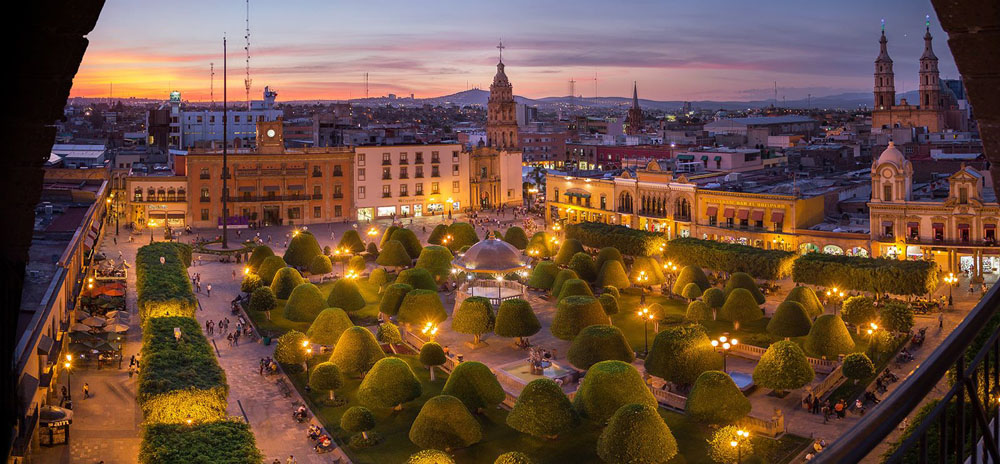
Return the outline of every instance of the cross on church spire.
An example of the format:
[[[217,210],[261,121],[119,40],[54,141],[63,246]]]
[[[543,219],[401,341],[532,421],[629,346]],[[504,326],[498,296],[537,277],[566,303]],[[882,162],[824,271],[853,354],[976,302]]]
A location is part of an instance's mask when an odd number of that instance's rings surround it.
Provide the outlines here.
[[[502,50],[507,47],[505,47],[502,42],[502,38],[496,48],[499,49],[499,60],[502,64]]]

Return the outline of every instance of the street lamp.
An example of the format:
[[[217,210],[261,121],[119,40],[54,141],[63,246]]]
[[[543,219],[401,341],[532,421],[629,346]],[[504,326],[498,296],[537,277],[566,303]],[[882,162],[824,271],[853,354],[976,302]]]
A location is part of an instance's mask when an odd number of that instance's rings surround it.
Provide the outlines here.
[[[738,457],[737,464],[741,464],[741,453],[740,442],[745,439],[749,437],[749,432],[740,429],[736,431],[737,435],[736,439],[730,442],[731,447],[736,448]]]
[[[307,376],[306,381],[308,383],[309,374],[308,365],[308,361],[311,357],[312,353],[312,349],[310,343],[308,339],[302,341],[302,346],[305,352],[306,356],[305,360],[303,362],[303,367],[305,371]]]
[[[366,233],[369,237],[370,239],[374,244],[375,237],[378,233],[378,229],[374,227],[370,227]]]
[[[949,306],[953,306],[953,291],[954,285],[958,280],[958,278],[954,276],[954,273],[949,273],[949,275],[943,279],[948,284],[949,288]]]
[[[154,222],[152,219],[148,219],[147,225],[150,231],[150,243],[151,245],[154,241],[153,232]]]
[[[438,327],[431,322],[426,322],[425,326],[422,328],[421,333],[429,337],[429,341],[433,341],[438,331]]]
[[[678,267],[672,261],[668,261],[667,263],[663,265],[665,271],[668,277],[667,288],[671,295],[672,291],[673,284],[676,278],[676,274]],[[664,247],[661,244],[661,253]]]
[[[645,304],[645,283],[650,279],[645,270],[642,270],[636,278],[637,283],[640,288],[641,292],[640,306]]]
[[[646,306],[636,313],[643,320],[644,326],[644,356],[648,356],[649,347],[648,344],[648,323],[654,319],[655,315],[651,313]]]
[[[834,313],[837,314],[838,312],[838,305],[837,303],[845,297],[845,293],[841,290],[835,287],[831,290],[827,290],[826,295],[829,301],[833,303]]]
[[[501,275],[497,275],[496,277],[498,293],[498,299],[497,306],[498,304],[498,307],[502,300],[502,286],[503,276]]]
[[[67,372],[67,401],[72,399],[71,371],[72,363],[72,354],[66,354],[65,359],[64,366]]]
[[[727,372],[727,355],[729,350],[738,344],[738,340],[734,338],[730,339],[724,335],[716,339],[711,341],[712,346],[718,349],[720,349],[723,355],[724,367],[723,372]]]

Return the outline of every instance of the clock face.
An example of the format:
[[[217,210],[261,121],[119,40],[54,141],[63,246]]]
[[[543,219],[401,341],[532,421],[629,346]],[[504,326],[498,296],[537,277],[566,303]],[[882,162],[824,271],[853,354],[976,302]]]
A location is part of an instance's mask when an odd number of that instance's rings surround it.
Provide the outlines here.
[[[269,137],[273,138],[275,135],[275,131],[272,129],[268,129],[266,133],[268,137]]]

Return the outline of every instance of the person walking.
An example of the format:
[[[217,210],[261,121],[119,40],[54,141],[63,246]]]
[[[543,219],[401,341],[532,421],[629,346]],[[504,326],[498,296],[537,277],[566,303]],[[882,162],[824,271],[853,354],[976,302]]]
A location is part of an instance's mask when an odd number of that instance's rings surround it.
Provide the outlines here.
[[[208,284],[206,288],[207,292],[207,296],[210,297],[211,289],[212,289],[212,285],[210,284]]]
[[[837,419],[843,419],[845,416],[846,411],[845,410],[845,404],[843,400],[841,399],[835,404],[834,409],[836,413],[837,417]]]
[[[86,399],[90,398],[90,396],[89,391],[90,391],[88,383],[84,383],[83,388],[84,399]]]
[[[232,271],[232,280],[235,281],[236,279],[236,271],[234,268]]]
[[[286,459],[285,464],[297,464],[297,462],[294,457],[293,455],[288,455],[290,456]]]

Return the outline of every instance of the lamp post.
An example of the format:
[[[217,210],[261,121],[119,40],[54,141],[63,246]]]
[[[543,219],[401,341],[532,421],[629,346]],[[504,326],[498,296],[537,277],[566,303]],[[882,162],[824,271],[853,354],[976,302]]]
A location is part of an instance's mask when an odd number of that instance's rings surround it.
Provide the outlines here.
[[[838,314],[838,307],[837,303],[845,297],[845,293],[841,290],[835,287],[830,290],[826,290],[826,296],[828,297],[828,301],[832,301],[834,309],[834,314]]]
[[[749,437],[749,432],[740,429],[736,431],[737,435],[736,439],[730,442],[731,447],[736,448],[737,452],[737,464],[741,463],[741,451],[740,445],[743,440]]]
[[[720,349],[723,355],[724,367],[723,372],[727,374],[727,354],[730,349],[738,344],[738,340],[734,338],[735,339],[730,339],[724,335],[716,339],[711,341],[712,346],[718,349]]]
[[[954,273],[948,273],[950,274],[943,279],[948,284],[949,290],[949,306],[953,306],[953,291],[954,285],[958,280],[958,278],[954,276]]]
[[[645,270],[642,270],[636,278],[637,283],[640,288],[641,292],[640,305],[645,305],[645,283],[650,279]]]
[[[150,232],[150,244],[154,243],[153,230],[154,222],[151,218],[147,223],[147,227],[149,228]]]
[[[648,323],[654,319],[655,315],[650,312],[648,308],[645,307],[636,313],[643,320],[644,326],[644,356],[648,356],[648,352],[649,348],[648,343]]]
[[[64,366],[67,372],[67,400],[71,400],[72,398],[71,370],[72,366],[72,354],[66,354],[65,359]]]
[[[438,331],[438,327],[431,322],[426,322],[425,326],[422,328],[421,333],[429,337],[429,341],[433,341]]]
[[[373,226],[374,227],[370,227],[366,233],[368,235],[371,242],[374,243],[375,239],[375,237],[378,233],[378,229]]]
[[[312,353],[312,349],[310,343],[308,339],[302,341],[302,348],[304,349],[306,356],[303,362],[303,367],[306,373],[307,379],[306,377],[306,382],[308,385],[309,376],[308,361],[311,357]]]
[[[869,336],[869,344],[870,346],[873,341],[874,337],[874,333],[878,330],[878,325],[873,322],[869,324],[870,328],[866,331]]]
[[[667,291],[671,294],[673,294],[672,289],[674,282],[676,278],[676,274],[678,267],[672,261],[668,261],[664,266],[663,264],[664,270],[669,277],[667,284]],[[661,252],[663,251],[663,247],[661,244]]]
[[[497,275],[496,277],[498,293],[497,304],[498,308],[502,300],[502,286],[503,276],[501,275]]]

